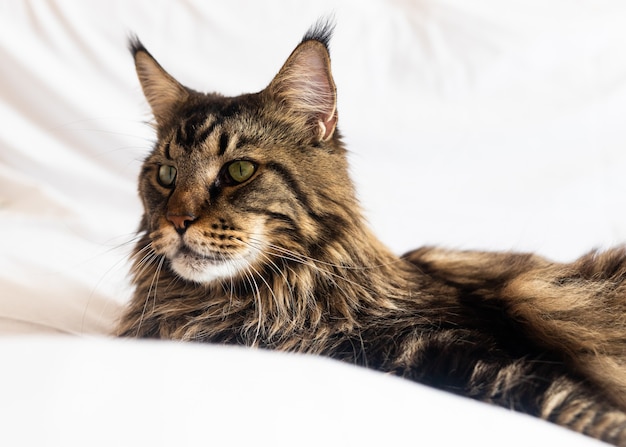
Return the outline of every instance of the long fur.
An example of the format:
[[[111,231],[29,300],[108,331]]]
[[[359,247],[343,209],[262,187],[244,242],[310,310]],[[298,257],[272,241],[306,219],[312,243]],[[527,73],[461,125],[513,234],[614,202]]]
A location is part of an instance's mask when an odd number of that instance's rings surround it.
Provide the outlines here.
[[[119,324],[118,335],[232,344],[322,355],[405,377],[462,395],[525,412],[620,446],[626,446],[626,251],[622,248],[589,254],[570,264],[557,264],[532,254],[463,252],[426,247],[397,258],[378,241],[365,224],[349,178],[344,146],[336,127],[336,94],[327,50],[331,29],[319,26],[306,36],[265,91],[229,98],[216,94],[201,94],[177,84],[136,40],[132,45],[142,86],[157,118],[158,143],[143,165],[139,189],[145,210],[133,259],[134,296]],[[254,164],[254,175],[239,184],[227,176],[230,163],[244,159]],[[160,165],[175,168],[176,182],[165,186],[157,180]],[[222,272],[213,280],[204,280],[213,268]],[[164,99],[154,86],[168,86]]]

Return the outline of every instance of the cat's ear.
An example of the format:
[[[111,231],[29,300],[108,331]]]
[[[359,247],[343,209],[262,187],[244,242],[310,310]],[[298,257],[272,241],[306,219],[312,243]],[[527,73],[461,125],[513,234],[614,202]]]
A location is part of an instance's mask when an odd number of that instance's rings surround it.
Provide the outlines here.
[[[330,30],[323,30],[324,36],[314,29],[291,54],[279,72],[268,87],[270,93],[301,121],[316,141],[326,141],[332,138],[337,124],[337,105],[336,88],[331,74],[330,59],[327,44],[330,34]]]
[[[189,95],[188,90],[165,71],[146,49],[137,37],[130,38],[129,47],[134,58],[136,70],[144,95],[151,108],[156,121],[158,125],[163,125],[171,119],[178,105],[187,99]]]

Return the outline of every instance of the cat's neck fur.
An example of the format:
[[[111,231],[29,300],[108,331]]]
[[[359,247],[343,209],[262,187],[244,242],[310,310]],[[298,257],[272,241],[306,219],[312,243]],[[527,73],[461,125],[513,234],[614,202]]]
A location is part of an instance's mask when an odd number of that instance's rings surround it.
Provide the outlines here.
[[[357,218],[351,228],[342,230],[343,236],[323,246],[317,246],[315,258],[294,253],[274,258],[263,271],[247,271],[237,278],[201,285],[184,281],[169,269],[166,262],[154,261],[146,263],[141,249],[149,243],[146,234],[139,243],[133,273],[136,287],[133,303],[138,303],[125,327],[133,327],[136,333],[129,335],[190,340],[223,342],[270,347],[305,352],[324,352],[327,340],[364,330],[367,323],[395,313],[410,303],[412,307],[419,303],[415,294],[421,279],[413,265],[395,256],[375,238],[359,216]]]

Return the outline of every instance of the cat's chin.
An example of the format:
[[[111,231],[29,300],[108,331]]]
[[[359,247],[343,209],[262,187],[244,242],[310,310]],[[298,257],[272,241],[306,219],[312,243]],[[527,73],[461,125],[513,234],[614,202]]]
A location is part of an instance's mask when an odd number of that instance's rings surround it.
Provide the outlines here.
[[[173,271],[182,278],[186,280],[198,283],[210,283],[222,279],[232,278],[249,269],[252,263],[251,260],[243,256],[221,260],[194,255],[187,252],[176,255],[170,260],[170,264]]]

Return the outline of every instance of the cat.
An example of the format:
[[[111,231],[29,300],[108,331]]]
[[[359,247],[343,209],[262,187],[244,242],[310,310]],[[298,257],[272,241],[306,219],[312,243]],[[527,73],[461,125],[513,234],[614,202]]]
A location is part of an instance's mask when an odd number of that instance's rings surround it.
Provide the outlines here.
[[[157,338],[229,344],[322,355],[396,375],[465,396],[527,413],[616,445],[626,446],[626,248],[590,253],[570,264],[553,263],[534,254],[457,251],[425,246],[399,258],[378,241],[364,221],[348,171],[345,148],[338,130],[336,87],[332,78],[328,45],[334,25],[322,21],[311,28],[264,91],[232,97],[200,93],[180,84],[160,66],[136,37],[129,42],[139,80],[154,117],[158,142],[143,164],[139,178],[139,192],[144,208],[132,265],[134,293],[116,329],[119,336]]]

